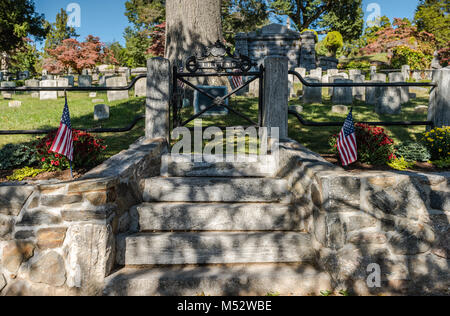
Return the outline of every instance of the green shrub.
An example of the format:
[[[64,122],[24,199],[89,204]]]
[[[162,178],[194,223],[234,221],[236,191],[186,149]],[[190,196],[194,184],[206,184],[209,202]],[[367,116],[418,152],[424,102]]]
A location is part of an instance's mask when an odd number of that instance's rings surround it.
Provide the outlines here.
[[[351,61],[344,67],[347,69],[355,69],[366,70],[370,70],[371,64],[369,61]]]
[[[324,40],[324,44],[327,49],[329,54],[327,55],[332,56],[336,56],[337,51],[341,48],[342,48],[344,44],[342,35],[338,32],[337,31],[333,31],[333,32],[328,33],[325,39]]]
[[[25,81],[23,80],[16,80],[15,83],[16,83],[16,87],[21,87],[25,86]]]
[[[420,162],[426,162],[430,160],[431,159],[431,155],[428,149],[425,145],[421,143],[411,142],[407,142],[403,144],[396,147],[396,154],[399,156],[403,157],[406,161],[413,162],[417,161]]]
[[[440,160],[434,161],[432,161],[432,164],[439,168],[443,169],[446,168],[450,168],[450,156],[448,157]]]
[[[429,55],[425,55],[422,51],[412,49],[406,46],[399,46],[393,49],[393,55],[391,61],[391,65],[393,68],[400,69],[404,65],[409,65],[412,69],[421,70],[429,69],[431,67],[431,63],[434,56]]]
[[[34,151],[27,146],[22,144],[6,144],[0,151],[0,170],[5,170],[14,169],[22,167],[26,165],[30,166],[37,162]]]
[[[403,171],[412,168],[415,164],[415,162],[409,162],[403,157],[399,158],[396,158],[387,163],[390,167],[396,170]]]
[[[23,167],[25,168],[19,169],[14,171],[12,175],[7,177],[7,180],[14,181],[21,181],[28,177],[32,178],[46,171],[45,169],[36,169],[28,167]]]
[[[328,50],[325,46],[324,39],[316,44],[316,52],[318,56],[325,56],[329,54]]]

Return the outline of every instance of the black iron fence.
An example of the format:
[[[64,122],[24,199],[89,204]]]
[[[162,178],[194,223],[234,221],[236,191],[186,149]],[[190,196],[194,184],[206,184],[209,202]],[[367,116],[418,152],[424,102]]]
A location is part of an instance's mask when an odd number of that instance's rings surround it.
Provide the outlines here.
[[[135,85],[139,79],[147,78],[147,75],[139,75],[132,80],[129,85],[121,87],[109,87],[97,86],[79,87],[81,86],[73,87],[0,87],[0,92],[43,92],[48,91],[81,92],[92,92],[115,91],[120,91],[131,90]],[[145,115],[141,115],[135,117],[131,123],[127,127],[109,128],[94,128],[90,129],[80,128],[74,128],[74,129],[92,133],[122,133],[130,131],[136,126],[138,122],[145,119]],[[47,134],[57,129],[51,130],[0,130],[0,135],[34,135]]]
[[[289,74],[296,76],[304,86],[316,88],[337,87],[342,87],[346,88],[353,87],[431,87],[432,91],[437,85],[436,83],[432,82],[412,83],[408,82],[392,82],[388,83],[372,82],[361,83],[355,82],[344,82],[322,83],[307,82],[297,71],[289,71]],[[399,121],[395,122],[361,122],[369,125],[376,126],[434,126],[433,121]],[[289,114],[296,117],[302,125],[316,127],[329,127],[342,126],[342,122],[315,122],[306,120],[297,112],[293,110],[289,110]]]
[[[212,73],[202,72],[192,72],[190,73],[178,72],[177,66],[173,68],[173,98],[171,106],[172,110],[173,128],[184,126],[203,115],[203,114],[216,107],[223,107],[238,116],[246,120],[254,126],[261,126],[262,122],[262,114],[263,100],[262,102],[264,67],[260,66],[259,71],[241,72],[216,72]],[[231,106],[227,105],[225,101],[235,94],[244,89],[254,81],[259,79],[259,99],[258,122],[256,122],[251,118],[235,109]],[[239,77],[253,77],[245,81],[242,86],[240,86],[223,96],[216,96],[212,95],[203,89],[188,81],[187,78],[212,77]],[[204,95],[213,101],[212,104],[208,106],[194,115],[183,121],[181,115],[182,101],[179,96],[179,82],[195,90]]]

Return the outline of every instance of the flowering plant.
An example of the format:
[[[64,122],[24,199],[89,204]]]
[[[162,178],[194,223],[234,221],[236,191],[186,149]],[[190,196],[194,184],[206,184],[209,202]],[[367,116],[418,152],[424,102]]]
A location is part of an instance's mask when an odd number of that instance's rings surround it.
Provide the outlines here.
[[[103,144],[104,141],[88,133],[77,130],[73,130],[74,156],[74,165],[78,167],[89,167],[97,163],[100,158],[101,154],[106,148]],[[68,169],[70,165],[67,158],[59,154],[50,151],[50,149],[57,132],[55,131],[38,140],[36,147],[36,154],[41,168],[51,171],[55,171]]]
[[[424,134],[423,140],[430,152],[432,160],[441,160],[450,157],[450,126],[444,126],[446,127],[432,129]]]
[[[372,126],[366,124],[356,123],[355,127],[358,151],[358,161],[372,165],[384,165],[392,160],[397,158],[395,154],[394,142],[383,128]],[[330,140],[330,144],[335,152],[337,150],[337,140],[339,135],[335,134]]]

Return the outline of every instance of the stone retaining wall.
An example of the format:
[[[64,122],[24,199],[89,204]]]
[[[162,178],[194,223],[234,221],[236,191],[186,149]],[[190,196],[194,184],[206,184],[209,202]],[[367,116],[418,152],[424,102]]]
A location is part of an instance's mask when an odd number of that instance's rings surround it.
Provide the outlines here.
[[[111,271],[114,265],[116,235],[132,230],[129,211],[131,207],[141,202],[139,184],[141,179],[159,174],[161,156],[166,150],[165,142],[161,140],[140,140],[127,150],[122,152],[91,171],[78,181],[62,182],[39,181],[22,184],[8,183],[0,186],[0,295],[96,295],[102,292],[104,279]]]
[[[450,241],[449,226],[450,214],[450,172],[429,174],[408,172],[372,172],[350,173],[325,161],[318,155],[309,151],[295,142],[283,143],[281,153],[282,165],[289,166],[280,175],[288,178],[298,203],[302,208],[306,223],[306,229],[314,236],[317,253],[317,263],[329,273],[337,289],[346,289],[357,294],[448,294],[450,283],[449,267]],[[366,281],[372,271],[370,264],[378,264],[381,269],[381,288],[369,288]]]

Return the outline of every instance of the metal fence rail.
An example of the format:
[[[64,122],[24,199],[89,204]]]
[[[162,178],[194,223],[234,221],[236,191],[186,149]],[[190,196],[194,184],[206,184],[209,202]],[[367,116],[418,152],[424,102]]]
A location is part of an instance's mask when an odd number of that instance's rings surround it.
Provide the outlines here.
[[[312,83],[305,80],[297,71],[289,71],[289,74],[297,77],[302,84],[308,87],[315,87],[319,88],[326,87],[432,87],[432,91],[438,85],[434,82],[416,83],[401,82],[383,83],[370,82],[366,83],[348,83],[344,82],[340,83]],[[434,127],[434,123],[431,121],[394,121],[392,122],[360,122],[373,126],[429,126]],[[335,127],[339,126],[342,127],[342,122],[321,122],[307,121],[297,112],[293,110],[289,110],[288,114],[296,117],[302,125],[314,127]]]
[[[118,91],[131,90],[139,79],[147,78],[147,75],[139,75],[131,81],[128,86],[118,87],[99,87],[95,86],[87,87],[6,87],[0,88],[0,92],[4,91],[9,92],[16,92],[39,91],[72,91],[76,92],[91,91]],[[141,115],[135,117],[133,121],[126,127],[112,128],[94,128],[88,129],[78,128],[74,128],[75,130],[79,130],[91,133],[123,133],[131,131],[137,124],[140,121],[145,119],[145,115]],[[0,135],[34,135],[47,134],[58,129],[54,129],[50,130],[0,130]]]
[[[76,86],[78,87],[0,87],[0,92],[27,92],[54,91],[68,91],[79,92],[100,91],[98,92],[105,91],[118,91],[131,90],[139,79],[147,78],[147,75],[140,75],[135,77],[128,86],[118,87],[104,87],[98,86],[82,87]]]

